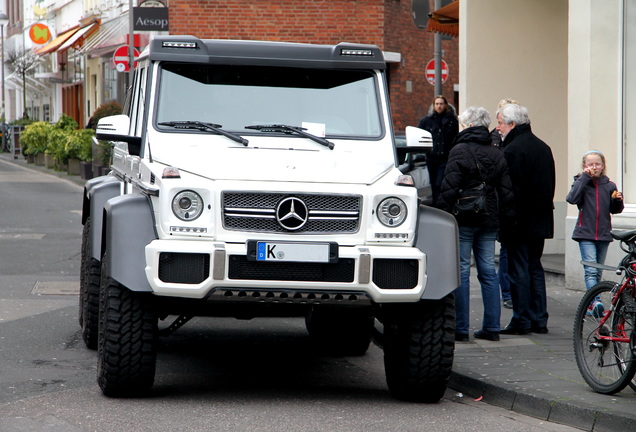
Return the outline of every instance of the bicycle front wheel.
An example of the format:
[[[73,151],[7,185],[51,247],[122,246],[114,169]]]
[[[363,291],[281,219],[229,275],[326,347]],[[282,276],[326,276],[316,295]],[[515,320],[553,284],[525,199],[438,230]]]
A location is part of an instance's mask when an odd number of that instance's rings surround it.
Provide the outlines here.
[[[604,394],[614,394],[625,388],[633,378],[636,371],[636,363],[628,341],[634,329],[634,320],[633,315],[624,313],[624,300],[619,298],[615,308],[611,308],[614,293],[612,291],[616,285],[614,282],[604,281],[597,284],[585,293],[578,307],[574,324],[574,349],[577,365],[582,376],[587,383],[594,391]],[[621,342],[609,338],[622,338],[628,342]],[[602,325],[604,317],[608,317]]]

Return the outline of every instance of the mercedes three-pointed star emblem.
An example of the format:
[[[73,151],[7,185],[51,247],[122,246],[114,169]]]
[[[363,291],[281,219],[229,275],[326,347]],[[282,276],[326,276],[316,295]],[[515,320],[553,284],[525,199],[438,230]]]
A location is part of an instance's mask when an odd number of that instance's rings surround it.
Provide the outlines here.
[[[294,197],[289,197],[280,201],[276,209],[276,218],[280,226],[291,231],[297,230],[304,226],[308,219],[308,209],[305,203],[301,199]]]

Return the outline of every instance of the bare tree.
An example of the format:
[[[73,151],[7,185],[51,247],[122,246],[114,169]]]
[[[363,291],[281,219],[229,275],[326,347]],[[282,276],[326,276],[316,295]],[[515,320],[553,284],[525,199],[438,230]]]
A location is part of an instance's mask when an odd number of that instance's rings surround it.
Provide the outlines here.
[[[31,49],[18,48],[10,51],[7,54],[8,63],[12,66],[13,70],[12,74],[15,74],[20,76],[22,80],[23,92],[23,118],[28,118],[26,107],[27,107],[26,98],[26,76],[28,72],[36,68],[41,61],[41,57]]]

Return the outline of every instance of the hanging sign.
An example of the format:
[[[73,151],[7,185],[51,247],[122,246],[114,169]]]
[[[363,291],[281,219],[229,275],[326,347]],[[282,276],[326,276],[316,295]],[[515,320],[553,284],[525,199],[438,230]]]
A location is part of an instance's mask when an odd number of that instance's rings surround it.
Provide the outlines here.
[[[51,32],[49,28],[44,24],[40,23],[36,23],[30,27],[29,32],[29,36],[32,42],[38,45],[41,45],[46,43],[50,40],[51,36]]]

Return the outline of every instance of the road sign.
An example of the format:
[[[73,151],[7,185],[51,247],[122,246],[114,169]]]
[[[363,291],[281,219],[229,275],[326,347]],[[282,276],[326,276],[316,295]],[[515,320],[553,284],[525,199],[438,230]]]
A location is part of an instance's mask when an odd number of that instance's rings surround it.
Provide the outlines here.
[[[435,60],[433,59],[428,62],[425,71],[427,80],[431,85],[435,85]],[[449,75],[449,71],[447,63],[442,59],[441,75],[442,83],[445,83]]]
[[[129,58],[128,56],[129,52],[129,48],[126,44],[116,49],[113,55],[113,59],[117,72],[125,72],[129,71]],[[137,58],[140,54],[138,50],[134,48],[134,57]],[[134,67],[137,67],[138,63],[136,60],[134,63]]]

